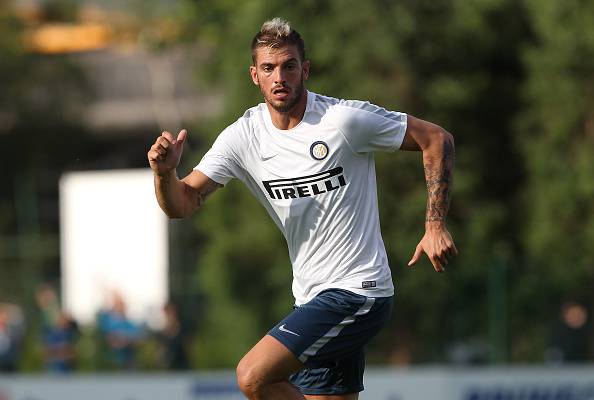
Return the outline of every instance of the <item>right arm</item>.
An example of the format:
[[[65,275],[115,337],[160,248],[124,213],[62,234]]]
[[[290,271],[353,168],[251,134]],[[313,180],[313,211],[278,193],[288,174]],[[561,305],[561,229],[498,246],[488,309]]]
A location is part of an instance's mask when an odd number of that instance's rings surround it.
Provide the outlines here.
[[[183,129],[176,140],[169,132],[164,132],[151,147],[147,155],[152,170],[154,174],[154,182],[156,198],[161,208],[169,218],[182,218],[188,216],[198,209],[209,195],[222,186],[209,178],[200,171],[195,170],[181,180],[177,177],[176,170],[180,160],[183,147],[187,134]]]

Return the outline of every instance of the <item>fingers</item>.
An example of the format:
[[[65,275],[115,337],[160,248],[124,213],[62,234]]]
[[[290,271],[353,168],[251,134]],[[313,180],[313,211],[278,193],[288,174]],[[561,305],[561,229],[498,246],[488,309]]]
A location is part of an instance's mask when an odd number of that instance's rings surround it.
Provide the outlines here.
[[[444,257],[435,255],[431,257],[429,257],[429,258],[436,272],[441,272],[445,271],[445,266],[447,263],[447,259]]]
[[[457,256],[458,255],[458,251],[454,243],[451,243],[451,246],[448,248],[448,252],[451,257]]]
[[[187,131],[184,129],[182,129],[179,133],[177,138],[177,142],[180,144],[182,144],[184,143],[187,136]]]
[[[155,144],[159,144],[162,148],[167,149],[171,147],[174,143],[175,141],[170,133],[166,132],[164,132],[161,136],[157,138]]]
[[[178,147],[182,145],[185,141],[187,136],[187,131],[183,128],[178,135],[176,140],[170,132],[164,131],[160,137],[156,139],[155,145],[158,145],[158,148],[165,150],[165,153],[174,146]],[[161,151],[160,154],[164,155]]]
[[[434,255],[430,259],[433,265],[436,272],[445,272],[445,267],[448,263],[450,258],[456,255],[452,251],[452,247],[442,243],[439,250],[436,250]]]
[[[421,244],[418,244],[416,248],[412,258],[411,259],[408,264],[409,267],[414,265],[419,259],[423,251]]]
[[[166,140],[170,142],[174,142],[175,140],[175,139],[172,134],[167,131],[164,131],[161,135],[161,137],[166,139]]]
[[[172,170],[178,166],[183,149],[183,145],[187,137],[187,131],[184,129],[178,133],[177,140],[170,132],[165,131],[157,138],[147,154],[150,166],[156,173],[161,174]]]
[[[423,240],[416,246],[415,252],[411,260],[409,261],[408,266],[411,267],[416,264],[423,252],[427,255],[434,268],[437,272],[441,272],[443,270],[443,266],[448,262],[443,258],[432,251],[425,250],[422,244]]]
[[[156,161],[163,161],[165,158],[167,154],[167,148],[170,146],[166,143],[162,143],[161,136],[151,147],[149,152],[148,155],[149,160]]]
[[[170,132],[166,131],[163,132],[160,138],[161,138],[165,139],[168,143],[173,144],[183,144],[183,143],[186,139],[187,135],[187,131],[186,129],[182,129],[179,133],[176,140]]]
[[[151,148],[148,154],[149,160],[154,161],[163,161],[166,157],[169,150],[172,149],[176,142],[182,144],[185,140],[187,134],[186,130],[182,130],[178,136],[178,140],[176,140],[170,132],[166,131],[162,132],[161,136],[159,136]]]
[[[422,253],[426,254],[433,267],[436,272],[444,272],[446,266],[451,258],[455,257],[458,253],[458,251],[450,237],[436,237],[432,235],[425,235],[417,246],[414,254],[411,260],[409,261],[408,266],[414,265],[421,257]]]

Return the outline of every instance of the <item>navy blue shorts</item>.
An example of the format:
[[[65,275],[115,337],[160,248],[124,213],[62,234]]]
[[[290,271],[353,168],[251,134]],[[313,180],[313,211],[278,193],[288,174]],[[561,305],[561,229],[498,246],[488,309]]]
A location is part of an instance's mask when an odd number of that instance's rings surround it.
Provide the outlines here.
[[[390,319],[394,297],[385,297],[375,298],[362,296],[342,289],[331,289],[322,292],[309,302],[298,307],[267,333],[283,343],[307,368],[289,377],[291,383],[298,387],[303,394],[314,395],[341,395],[363,391],[363,375],[365,364],[364,347]]]

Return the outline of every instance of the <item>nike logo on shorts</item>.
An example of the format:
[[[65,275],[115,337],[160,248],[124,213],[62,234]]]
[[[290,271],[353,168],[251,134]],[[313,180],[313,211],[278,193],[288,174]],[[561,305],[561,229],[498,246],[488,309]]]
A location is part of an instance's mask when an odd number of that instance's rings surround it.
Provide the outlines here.
[[[285,324],[284,324],[279,327],[279,329],[280,331],[288,333],[296,336],[300,336],[300,335],[296,333],[285,328]]]

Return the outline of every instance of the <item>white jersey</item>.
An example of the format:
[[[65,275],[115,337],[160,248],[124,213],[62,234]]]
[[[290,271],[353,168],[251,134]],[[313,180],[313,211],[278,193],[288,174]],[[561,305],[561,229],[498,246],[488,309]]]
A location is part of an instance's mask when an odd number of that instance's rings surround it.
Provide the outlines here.
[[[232,178],[239,178],[248,187],[266,209],[286,239],[293,270],[293,289],[296,305],[300,305],[310,300],[322,291],[331,288],[345,289],[368,297],[384,297],[393,295],[394,289],[385,249],[381,234],[377,201],[374,151],[394,151],[400,147],[406,130],[407,114],[389,111],[367,102],[336,99],[308,92],[306,109],[302,121],[290,130],[279,130],[273,124],[265,102],[252,108],[220,134],[210,149],[195,168],[223,186]]]

